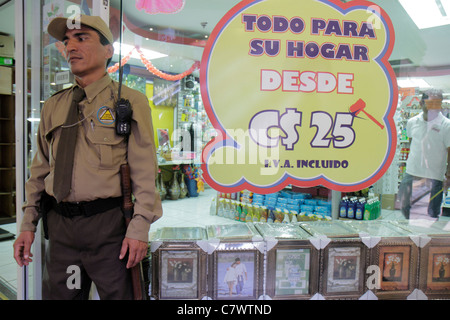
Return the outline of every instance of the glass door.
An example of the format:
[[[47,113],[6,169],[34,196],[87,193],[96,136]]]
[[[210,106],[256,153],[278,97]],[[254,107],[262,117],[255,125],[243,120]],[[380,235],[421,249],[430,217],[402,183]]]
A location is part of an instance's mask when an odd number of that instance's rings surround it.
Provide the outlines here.
[[[41,57],[42,21],[41,23],[42,1],[15,0],[15,106],[15,117],[16,139],[15,143],[16,161],[16,220],[17,234],[19,234],[22,217],[22,206],[25,200],[24,185],[29,176],[29,166],[34,155],[36,146],[36,136],[42,104],[41,81]],[[33,248],[33,262],[27,267],[17,268],[17,298],[21,300],[36,299],[41,299],[42,259],[43,245],[41,233],[37,232]],[[38,230],[42,229],[39,224]]]

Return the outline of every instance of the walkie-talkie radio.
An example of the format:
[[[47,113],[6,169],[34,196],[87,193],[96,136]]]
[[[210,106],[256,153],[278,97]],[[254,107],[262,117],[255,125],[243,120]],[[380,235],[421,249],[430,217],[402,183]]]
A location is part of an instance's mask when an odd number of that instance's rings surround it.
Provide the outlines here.
[[[122,98],[117,102],[116,109],[116,131],[117,135],[124,136],[128,136],[130,133],[131,129],[132,111],[133,113],[132,108],[129,100]]]

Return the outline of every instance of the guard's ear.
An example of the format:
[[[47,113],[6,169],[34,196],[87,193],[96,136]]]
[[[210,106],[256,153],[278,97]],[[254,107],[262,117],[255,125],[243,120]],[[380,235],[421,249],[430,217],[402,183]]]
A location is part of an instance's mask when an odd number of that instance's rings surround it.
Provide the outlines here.
[[[114,53],[114,48],[112,44],[108,44],[105,46],[106,50],[106,57],[107,59],[111,59],[113,57]]]

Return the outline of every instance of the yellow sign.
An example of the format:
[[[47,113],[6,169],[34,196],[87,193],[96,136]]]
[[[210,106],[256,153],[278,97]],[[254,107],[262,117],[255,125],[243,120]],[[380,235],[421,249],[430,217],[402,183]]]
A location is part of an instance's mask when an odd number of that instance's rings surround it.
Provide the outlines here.
[[[396,146],[396,131],[393,117],[396,108],[398,91],[395,76],[388,62],[394,43],[394,31],[390,19],[381,8],[365,1],[354,1],[344,4],[336,0],[249,0],[241,2],[223,17],[213,32],[203,55],[201,71],[201,91],[206,110],[213,125],[220,134],[203,151],[203,170],[206,181],[218,191],[231,192],[246,189],[261,193],[275,192],[290,184],[302,187],[321,185],[334,190],[345,191],[359,190],[373,184],[385,173],[392,161]]]

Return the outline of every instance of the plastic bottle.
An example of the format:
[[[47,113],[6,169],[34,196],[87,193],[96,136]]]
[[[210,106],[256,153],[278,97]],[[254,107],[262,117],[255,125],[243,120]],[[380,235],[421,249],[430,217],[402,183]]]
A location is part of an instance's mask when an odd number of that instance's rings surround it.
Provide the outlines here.
[[[274,223],[275,221],[275,217],[274,210],[270,209],[269,211],[269,215],[267,221],[269,223]]]
[[[235,213],[234,220],[239,221],[240,219],[241,213],[242,215],[242,210],[241,203],[236,201],[236,209]]]
[[[354,219],[355,217],[356,206],[356,202],[357,198],[356,197],[352,197],[348,205],[347,216],[348,219]]]
[[[254,205],[253,208],[253,222],[259,222],[261,217],[260,209],[259,205]]]
[[[231,210],[230,205],[230,201],[227,197],[224,201],[224,208],[223,217],[228,218],[230,217],[230,212]]]
[[[243,222],[245,222],[246,217],[248,212],[248,208],[246,204],[244,203],[242,203],[242,209],[240,217],[240,221]]]
[[[372,220],[372,215],[373,199],[369,199],[365,204],[363,219],[364,220]]]
[[[292,223],[298,222],[297,217],[297,213],[295,211],[291,211],[292,215],[291,220]]]
[[[362,198],[357,202],[356,206],[355,215],[355,219],[358,220],[362,220],[363,218],[364,213],[365,209],[365,204],[366,202],[364,198]]]
[[[248,210],[247,214],[245,218],[245,222],[253,222],[253,208],[251,204],[248,205]]]
[[[284,216],[282,222],[284,224],[289,224],[290,222],[289,216],[289,212],[286,210],[284,210],[283,214]]]
[[[277,208],[274,213],[275,219],[274,218],[274,223],[281,223],[283,220],[283,215],[282,211],[278,208]]]
[[[376,197],[375,200],[375,206],[374,204],[375,210],[374,219],[378,219],[380,217],[381,213],[381,204],[378,197]]]
[[[218,216],[223,217],[224,213],[224,199],[222,198],[219,199],[217,214]]]
[[[261,208],[261,213],[260,222],[267,222],[268,218],[268,212],[267,207],[263,206]]]
[[[210,207],[210,215],[214,216],[217,215],[217,199],[214,197],[211,202]]]
[[[345,218],[347,217],[348,203],[348,197],[344,196],[346,197],[343,197],[340,203],[340,208],[339,217],[341,218]]]

